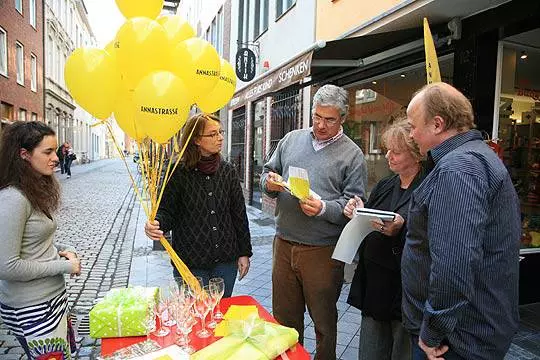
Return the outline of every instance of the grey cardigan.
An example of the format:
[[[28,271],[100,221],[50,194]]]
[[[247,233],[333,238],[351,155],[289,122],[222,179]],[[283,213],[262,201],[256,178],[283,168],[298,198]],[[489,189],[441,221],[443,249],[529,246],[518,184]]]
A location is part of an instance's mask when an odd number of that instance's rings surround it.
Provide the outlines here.
[[[57,227],[57,223],[41,212],[34,210],[25,195],[14,187],[8,187],[0,190],[0,240],[2,244],[2,251],[0,251],[0,302],[5,305],[18,308],[39,304],[60,294],[65,288],[65,280],[63,274],[71,274],[72,267],[70,262],[59,256],[58,251],[76,251],[72,247],[60,244],[53,244],[54,234]]]

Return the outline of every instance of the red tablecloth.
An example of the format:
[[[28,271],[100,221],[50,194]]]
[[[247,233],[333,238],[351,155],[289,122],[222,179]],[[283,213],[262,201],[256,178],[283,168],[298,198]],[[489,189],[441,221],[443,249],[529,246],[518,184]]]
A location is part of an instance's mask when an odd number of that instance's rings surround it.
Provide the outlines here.
[[[230,305],[256,305],[258,309],[260,317],[267,321],[277,323],[270,313],[251,296],[236,296],[222,299],[220,305],[222,313],[226,312]],[[139,337],[109,338],[102,339],[101,348],[101,352],[102,356],[110,355],[115,351],[134,344],[146,340],[146,335]],[[191,340],[190,345],[199,350],[205,347],[219,339],[219,337],[212,336],[208,338],[204,339],[199,338],[195,335],[196,331],[200,329],[200,324],[197,324],[190,335]],[[290,350],[286,353],[290,360],[310,360],[310,355],[299,343],[294,347],[294,351]],[[164,347],[173,344],[176,336],[172,333],[168,336],[157,338],[152,336],[150,337]]]

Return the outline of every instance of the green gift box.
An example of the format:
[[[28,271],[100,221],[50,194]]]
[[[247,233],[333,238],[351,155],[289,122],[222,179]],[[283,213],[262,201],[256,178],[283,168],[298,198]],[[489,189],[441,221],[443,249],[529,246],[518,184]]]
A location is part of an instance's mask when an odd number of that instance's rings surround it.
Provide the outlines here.
[[[93,307],[89,314],[90,330],[90,336],[94,338],[100,338],[123,337],[147,335],[148,329],[148,324],[151,320],[147,318],[153,313],[153,309],[158,298],[159,288],[131,287],[132,288],[111,289],[102,300]]]
[[[274,359],[286,351],[297,343],[299,334],[295,329],[264,321],[257,318],[253,318],[244,321],[240,320],[229,321],[230,335],[226,336],[219,340],[195,353],[191,356],[191,360],[226,360],[239,359],[262,360]]]

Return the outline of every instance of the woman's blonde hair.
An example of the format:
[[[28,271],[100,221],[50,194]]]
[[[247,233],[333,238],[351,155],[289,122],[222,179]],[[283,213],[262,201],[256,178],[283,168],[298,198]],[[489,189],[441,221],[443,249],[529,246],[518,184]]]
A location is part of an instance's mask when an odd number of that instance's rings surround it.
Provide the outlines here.
[[[392,145],[396,146],[399,149],[409,151],[415,159],[419,161],[423,158],[417,145],[410,136],[411,127],[406,118],[401,118],[388,125],[386,129],[382,132],[381,139],[384,147],[388,148]]]

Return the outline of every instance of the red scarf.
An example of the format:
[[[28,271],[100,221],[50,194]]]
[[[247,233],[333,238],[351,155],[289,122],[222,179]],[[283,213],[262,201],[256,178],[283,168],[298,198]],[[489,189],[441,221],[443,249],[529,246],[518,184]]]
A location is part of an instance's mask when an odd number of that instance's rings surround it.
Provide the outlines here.
[[[204,174],[207,175],[211,175],[215,173],[218,169],[221,161],[221,158],[219,153],[214,154],[208,157],[201,156],[201,157],[197,164],[197,168]]]

